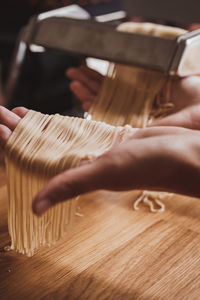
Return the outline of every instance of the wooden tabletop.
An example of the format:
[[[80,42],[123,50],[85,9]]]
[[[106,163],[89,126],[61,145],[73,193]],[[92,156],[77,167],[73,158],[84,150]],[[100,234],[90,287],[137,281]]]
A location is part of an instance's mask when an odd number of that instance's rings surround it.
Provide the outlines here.
[[[100,191],[80,198],[78,213],[83,216],[76,216],[76,225],[71,235],[64,238],[51,248],[45,247],[41,248],[35,256],[29,258],[12,251],[8,252],[0,251],[0,300],[25,299],[40,299],[45,300],[58,299],[140,299],[144,300],[173,299],[200,299],[200,200],[185,197],[175,196],[166,200],[166,212],[154,214],[149,212],[148,208],[143,207],[138,211],[133,211],[131,205],[136,196],[137,192],[117,193],[108,193]],[[0,248],[9,244],[10,240],[7,227],[7,200],[5,182],[2,169],[0,169],[1,186],[0,191]]]

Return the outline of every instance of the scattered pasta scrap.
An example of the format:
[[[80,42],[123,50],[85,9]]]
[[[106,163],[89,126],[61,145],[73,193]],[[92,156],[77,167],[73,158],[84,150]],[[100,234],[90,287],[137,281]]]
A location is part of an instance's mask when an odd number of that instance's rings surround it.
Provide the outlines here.
[[[8,245],[4,247],[4,251],[7,252],[11,251],[11,246]]]
[[[84,215],[80,213],[76,212],[75,215],[79,217],[84,217]]]
[[[147,191],[143,190],[145,191],[142,191],[140,196],[134,201],[133,205],[133,209],[137,211],[138,209],[139,211],[139,205],[142,203],[144,203],[144,205],[148,206],[151,212],[155,213],[160,212],[164,212],[165,210],[165,204],[161,202],[163,201],[161,200],[166,199],[164,198],[174,195],[171,193],[159,192],[155,192]]]

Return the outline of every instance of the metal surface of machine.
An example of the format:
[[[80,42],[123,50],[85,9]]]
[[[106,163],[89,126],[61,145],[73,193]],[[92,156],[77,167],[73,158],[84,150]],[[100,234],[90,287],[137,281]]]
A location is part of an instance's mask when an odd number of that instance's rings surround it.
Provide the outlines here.
[[[200,59],[196,54],[200,53],[200,30],[196,30],[181,36],[175,40],[170,38],[153,36],[141,34],[133,34],[115,31],[115,27],[88,20],[77,20],[60,17],[52,17],[41,20],[32,19],[27,28],[24,42],[29,45],[34,44],[41,46],[84,56],[90,56],[129,65],[134,65],[161,71],[171,75],[184,76],[195,74],[200,74]]]
[[[200,74],[200,29],[191,32],[174,39],[163,37],[157,37],[141,34],[133,34],[116,31],[114,26],[103,24],[94,20],[91,20],[88,14],[81,10],[79,16],[76,12],[69,13],[69,7],[67,7],[38,15],[32,18],[29,23],[23,30],[20,35],[10,75],[7,86],[7,94],[6,96],[8,103],[11,96],[13,88],[16,82],[20,67],[27,48],[39,47],[40,51],[45,51],[45,49],[54,49],[59,51],[63,51],[85,57],[89,56],[102,59],[124,64],[140,66],[144,68],[148,68],[160,71],[173,76],[184,76]],[[188,2],[178,0],[168,4],[164,5],[165,1],[161,1],[151,0],[152,1],[138,0],[130,1],[126,0],[124,4],[127,14],[134,13],[138,15],[150,16],[160,18],[168,18],[171,20],[181,20],[189,22],[200,20],[195,12],[199,5],[197,0],[189,1],[192,6],[192,10],[188,12]],[[181,9],[175,11],[175,6],[179,7],[181,1]],[[121,12],[121,15],[125,16],[125,12]]]

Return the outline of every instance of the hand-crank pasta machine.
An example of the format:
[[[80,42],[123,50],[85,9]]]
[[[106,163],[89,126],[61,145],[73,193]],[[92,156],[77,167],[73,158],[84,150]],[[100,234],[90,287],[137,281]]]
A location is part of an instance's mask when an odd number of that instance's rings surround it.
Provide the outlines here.
[[[20,65],[22,61],[27,47],[31,48],[37,46],[48,49],[53,49],[67,52],[84,57],[88,56],[111,61],[124,64],[139,66],[156,70],[175,76],[186,76],[196,74],[200,74],[200,29],[185,34],[174,40],[166,37],[158,37],[136,33],[134,34],[116,31],[114,26],[92,20],[85,11],[79,11],[79,19],[76,19],[76,12],[69,14],[69,7],[64,8],[40,14],[31,18],[30,22],[21,32],[15,55],[10,78],[7,87],[7,101],[9,101],[9,97],[16,80]],[[121,15],[125,16],[125,12],[131,15],[150,17],[184,23],[189,23],[200,22],[199,7],[199,0],[184,1],[184,0],[169,1],[161,0],[128,0],[123,2],[125,11],[121,11]]]

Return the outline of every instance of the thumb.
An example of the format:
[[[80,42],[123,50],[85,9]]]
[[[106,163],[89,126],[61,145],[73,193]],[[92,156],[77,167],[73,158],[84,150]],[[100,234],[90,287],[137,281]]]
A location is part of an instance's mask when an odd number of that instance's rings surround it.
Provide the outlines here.
[[[32,209],[35,214],[39,216],[41,215],[51,207],[58,203],[85,193],[93,191],[99,189],[103,188],[103,182],[99,179],[105,177],[100,175],[105,170],[102,166],[102,164],[98,164],[98,158],[96,161],[81,166],[64,172],[56,176],[52,179],[49,182],[38,194],[33,201]]]
[[[149,125],[149,127],[166,126],[170,126],[185,127],[187,128],[189,124],[187,123],[189,123],[187,118],[185,118],[185,113],[183,110],[178,112],[162,118],[157,120],[156,120]]]

